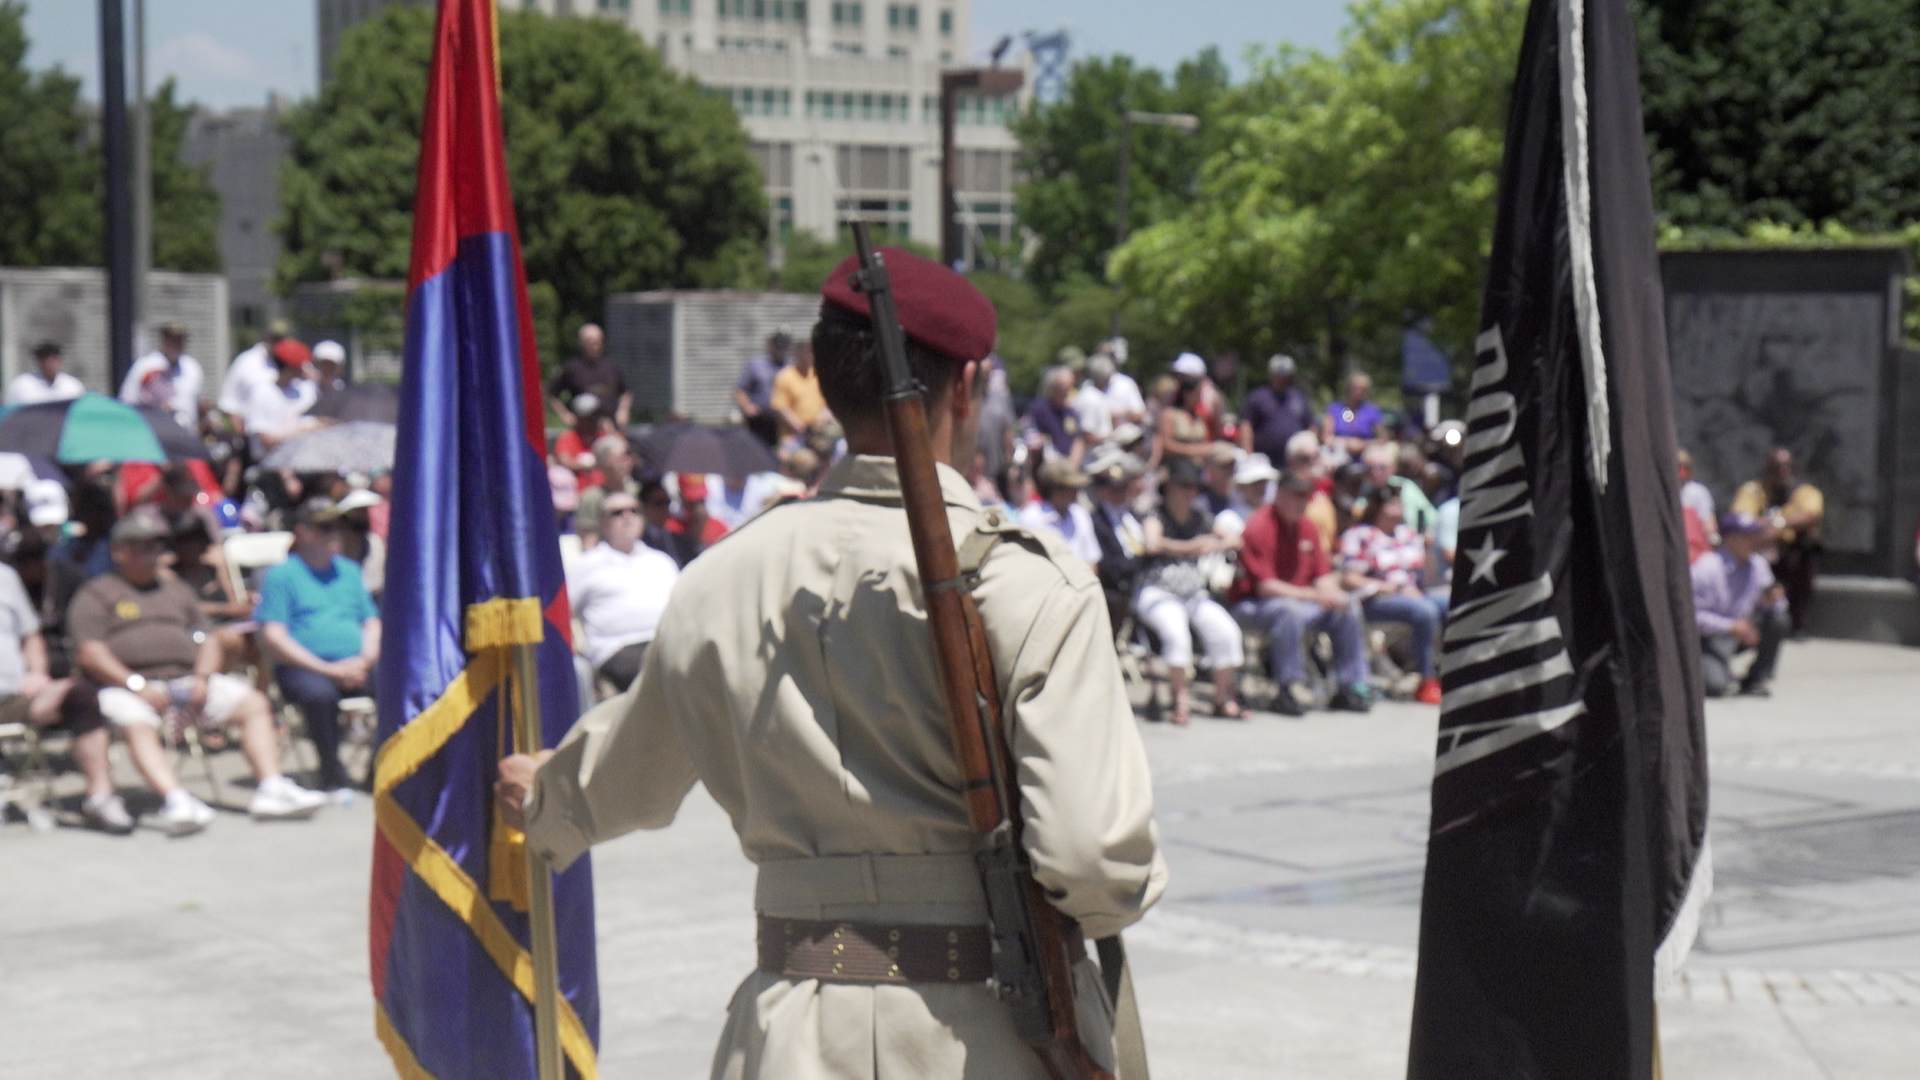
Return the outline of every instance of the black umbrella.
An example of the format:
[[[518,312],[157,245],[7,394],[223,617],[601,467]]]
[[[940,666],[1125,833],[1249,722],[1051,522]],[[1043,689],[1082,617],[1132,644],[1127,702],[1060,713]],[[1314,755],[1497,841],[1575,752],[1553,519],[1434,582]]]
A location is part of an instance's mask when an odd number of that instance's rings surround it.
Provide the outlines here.
[[[399,409],[398,389],[387,383],[364,383],[345,386],[322,394],[308,412],[309,416],[347,421],[372,421],[397,425]]]
[[[671,423],[630,430],[629,436],[636,452],[659,471],[676,473],[719,474],[735,480],[757,472],[778,471],[779,463],[769,448],[744,427],[715,427],[690,423]]]
[[[163,450],[171,462],[192,459],[207,459],[209,455],[206,445],[196,433],[181,425],[170,410],[147,405],[138,405],[135,409],[153,430]]]

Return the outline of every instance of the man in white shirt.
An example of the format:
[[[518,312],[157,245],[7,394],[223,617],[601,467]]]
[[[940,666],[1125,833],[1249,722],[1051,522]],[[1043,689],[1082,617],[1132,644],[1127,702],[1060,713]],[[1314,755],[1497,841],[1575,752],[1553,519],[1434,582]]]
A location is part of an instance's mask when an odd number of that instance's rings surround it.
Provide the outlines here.
[[[5,397],[6,405],[26,405],[77,398],[85,392],[85,387],[76,377],[61,370],[63,363],[63,350],[57,342],[44,341],[33,349],[33,369],[17,376],[9,383]]]
[[[234,357],[227,368],[217,403],[218,410],[236,420],[241,420],[246,410],[248,398],[254,387],[273,383],[278,375],[272,360],[272,350],[282,340],[290,336],[292,330],[286,320],[277,319],[270,322],[266,336]]]
[[[1037,471],[1036,480],[1042,499],[1021,508],[1019,516],[1021,525],[1034,532],[1050,531],[1064,540],[1071,551],[1091,566],[1100,563],[1100,546],[1090,511],[1080,498],[1080,493],[1092,482],[1085,473],[1066,459],[1053,459],[1043,463]]]
[[[119,397],[123,402],[135,405],[146,404],[168,409],[179,423],[190,431],[197,431],[201,395],[204,388],[204,375],[199,361],[184,352],[188,337],[185,325],[170,321],[159,328],[159,348],[143,356],[133,364],[120,388]]]
[[[1111,403],[1107,391],[1116,373],[1112,358],[1102,353],[1097,353],[1087,361],[1085,382],[1076,393],[1073,403],[1082,433],[1090,448],[1105,441],[1111,436],[1114,426]]]
[[[1124,362],[1124,358],[1113,351],[1109,345],[1103,345],[1089,361],[1090,379],[1094,362],[1103,358],[1112,364],[1113,373],[1102,387],[1107,399],[1110,421],[1112,425],[1139,424],[1143,422],[1146,412],[1145,402],[1138,384],[1134,379],[1119,369]]]
[[[584,630],[584,651],[595,672],[623,693],[636,679],[680,572],[673,558],[639,541],[644,527],[639,501],[622,488],[605,495],[600,524],[601,542],[578,558],[568,575],[569,598]]]
[[[317,398],[314,382],[306,376],[311,354],[307,347],[296,339],[284,338],[271,349],[276,378],[271,382],[251,386],[240,417],[252,443],[252,451],[257,459],[278,444],[315,426],[316,422],[305,415]]]

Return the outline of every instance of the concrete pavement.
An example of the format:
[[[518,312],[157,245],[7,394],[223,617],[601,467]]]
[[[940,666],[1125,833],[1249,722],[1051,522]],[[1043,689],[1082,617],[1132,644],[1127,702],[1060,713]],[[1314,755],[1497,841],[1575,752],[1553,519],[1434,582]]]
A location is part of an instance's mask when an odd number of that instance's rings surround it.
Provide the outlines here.
[[[1156,1074],[1164,1078],[1396,1078],[1404,1075],[1433,710],[1393,704],[1369,714],[1145,726],[1173,880],[1166,902],[1128,936]],[[124,840],[66,828],[38,835],[15,823],[0,830],[0,1030],[0,1078],[337,1078],[393,1075],[371,1033],[365,925],[371,815],[364,800],[304,824],[256,825],[232,813],[201,837],[173,842],[149,830]],[[1920,703],[1920,651],[1818,641],[1788,646],[1775,698],[1710,704],[1719,891],[1683,984],[1661,1005],[1667,1075],[1674,1080],[1770,1079],[1885,1080],[1914,1076],[1920,1056]],[[606,1077],[703,1077],[730,992],[752,963],[751,874],[718,807],[697,791],[672,829],[611,842],[596,853],[604,1012],[602,1070]]]

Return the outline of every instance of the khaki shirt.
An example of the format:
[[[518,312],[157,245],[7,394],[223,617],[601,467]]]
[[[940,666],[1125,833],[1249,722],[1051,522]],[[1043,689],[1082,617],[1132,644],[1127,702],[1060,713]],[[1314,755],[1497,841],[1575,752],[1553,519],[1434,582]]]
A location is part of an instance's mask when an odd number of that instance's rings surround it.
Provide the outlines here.
[[[755,906],[767,916],[855,921],[984,924],[986,920],[912,552],[891,458],[852,457],[835,467],[816,499],[771,510],[687,565],[634,689],[587,712],[540,773],[528,806],[529,837],[563,867],[593,843],[637,829],[665,827],[697,779],[730,815],[746,855],[761,867]],[[1095,937],[1110,935],[1139,918],[1164,890],[1147,763],[1118,666],[1102,593],[1092,572],[1056,539],[1035,537],[1005,522],[1006,541],[991,548],[975,591],[1006,709],[1034,872],[1057,906]],[[715,1077],[1042,1078],[1045,1074],[985,985],[823,983],[755,972],[736,994],[714,1068]],[[942,465],[940,477],[956,540],[1002,517],[983,510],[962,476]],[[1096,1060],[1110,1061],[1111,1007],[1085,967],[1082,1025]]]

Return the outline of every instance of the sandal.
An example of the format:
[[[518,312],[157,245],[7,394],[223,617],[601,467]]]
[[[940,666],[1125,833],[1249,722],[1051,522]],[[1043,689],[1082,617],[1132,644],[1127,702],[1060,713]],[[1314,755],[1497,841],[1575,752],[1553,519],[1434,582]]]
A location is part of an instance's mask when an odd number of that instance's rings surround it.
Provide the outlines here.
[[[1171,714],[1171,722],[1177,726],[1186,726],[1190,723],[1191,709],[1188,702],[1176,702],[1173,706]]]
[[[1237,700],[1229,700],[1215,706],[1214,715],[1220,718],[1232,720],[1244,720],[1247,716],[1246,710]]]

